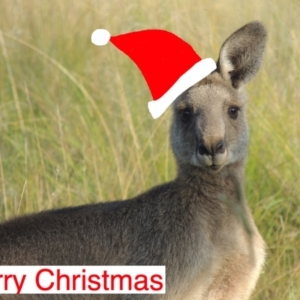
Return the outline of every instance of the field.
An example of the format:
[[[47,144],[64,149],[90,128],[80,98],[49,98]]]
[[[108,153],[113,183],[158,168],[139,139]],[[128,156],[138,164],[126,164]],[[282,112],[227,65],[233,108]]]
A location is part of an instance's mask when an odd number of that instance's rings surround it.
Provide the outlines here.
[[[174,178],[176,170],[169,144],[168,131],[170,120],[170,110],[156,121],[152,119],[146,106],[151,97],[145,81],[132,61],[111,45],[100,48],[90,43],[90,36],[95,28],[107,28],[113,35],[146,28],[161,28],[173,31],[192,45],[201,56],[217,59],[220,47],[229,34],[249,21],[262,20],[269,31],[268,43],[261,71],[247,87],[249,97],[248,114],[251,136],[246,178],[246,195],[257,225],[268,246],[268,257],[264,272],[259,281],[253,299],[274,299],[295,300],[300,299],[300,86],[300,6],[297,0],[277,1],[187,1],[180,0],[170,1],[124,1],[18,0],[0,0],[0,221],[22,214],[51,208],[131,197],[155,185]]]

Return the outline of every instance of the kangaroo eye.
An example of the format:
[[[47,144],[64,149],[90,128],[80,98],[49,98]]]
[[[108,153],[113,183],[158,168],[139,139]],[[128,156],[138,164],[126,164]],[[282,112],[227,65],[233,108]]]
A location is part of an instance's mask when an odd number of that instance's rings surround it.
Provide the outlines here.
[[[179,112],[181,120],[182,120],[182,122],[186,123],[190,121],[192,117],[192,112],[188,109],[184,109],[186,110],[183,110]]]
[[[238,113],[240,110],[239,108],[235,106],[231,106],[230,108],[229,106],[228,113],[230,118],[235,119],[238,117]]]

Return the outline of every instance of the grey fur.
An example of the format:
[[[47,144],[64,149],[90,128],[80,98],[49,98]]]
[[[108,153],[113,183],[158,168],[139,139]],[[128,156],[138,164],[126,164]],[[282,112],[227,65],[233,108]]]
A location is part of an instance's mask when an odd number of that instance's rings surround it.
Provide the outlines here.
[[[244,93],[241,87],[253,77],[259,69],[266,40],[266,31],[259,22],[253,22],[244,26],[229,37],[221,48],[217,71],[213,73],[181,95],[173,104],[174,115],[171,130],[171,142],[178,167],[178,175],[176,179],[168,183],[155,187],[141,195],[129,200],[103,203],[43,212],[10,220],[0,225],[0,264],[5,265],[165,265],[167,273],[167,295],[102,295],[86,296],[85,299],[117,300],[133,299],[140,300],[160,299],[169,300],[230,300],[244,300],[249,299],[261,271],[265,255],[264,243],[254,224],[251,214],[247,207],[243,217],[247,219],[248,231],[233,208],[233,204],[238,203],[235,178],[243,186],[245,163],[248,145],[248,129],[245,117],[246,101]],[[83,299],[83,296],[67,295],[56,296],[50,295],[25,296],[1,295],[0,299]],[[251,247],[249,247],[249,229],[251,233]],[[232,107],[238,109],[236,118],[235,111]]]

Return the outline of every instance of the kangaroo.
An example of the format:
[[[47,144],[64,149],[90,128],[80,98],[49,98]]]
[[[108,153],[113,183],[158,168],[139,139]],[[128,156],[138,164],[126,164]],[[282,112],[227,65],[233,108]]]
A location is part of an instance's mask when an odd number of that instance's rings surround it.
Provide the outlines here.
[[[246,118],[246,99],[244,87],[256,74],[260,67],[267,37],[266,30],[260,22],[255,21],[245,25],[231,35],[222,45],[217,63],[217,69],[204,79],[187,90],[173,102],[173,120],[170,132],[172,149],[177,163],[177,176],[173,181],[157,186],[142,194],[131,199],[46,211],[9,220],[0,225],[0,265],[166,265],[166,294],[98,295],[0,295],[0,299],[53,299],[150,300],[154,299],[167,300],[248,300],[254,289],[265,260],[265,244],[255,225],[249,209],[243,200],[244,169],[247,153],[249,136]],[[236,207],[243,213],[238,213]]]

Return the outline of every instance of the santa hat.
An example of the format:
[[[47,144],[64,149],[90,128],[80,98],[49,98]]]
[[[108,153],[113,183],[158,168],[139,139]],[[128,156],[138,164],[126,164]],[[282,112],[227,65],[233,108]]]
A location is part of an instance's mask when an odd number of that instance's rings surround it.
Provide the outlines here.
[[[204,78],[217,68],[213,59],[209,58],[203,59],[198,55],[190,45],[172,33],[164,30],[155,29],[132,32],[115,36],[111,36],[107,30],[103,29],[96,29],[91,36],[92,43],[99,46],[106,45],[109,41],[133,60],[142,73],[147,83],[153,98],[148,104],[149,111],[154,119],[162,115],[172,102],[181,94],[190,87]]]

